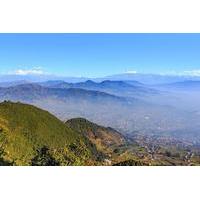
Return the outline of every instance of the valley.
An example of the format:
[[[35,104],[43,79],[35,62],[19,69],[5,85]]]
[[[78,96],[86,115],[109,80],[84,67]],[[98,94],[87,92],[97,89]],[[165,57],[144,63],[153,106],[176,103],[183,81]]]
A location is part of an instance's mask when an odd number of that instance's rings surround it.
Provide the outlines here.
[[[170,84],[154,85],[148,85],[135,81],[115,81],[108,80],[100,82],[89,81],[74,83],[69,83],[62,80],[55,80],[40,82],[27,81],[4,82],[0,83],[0,127],[1,144],[0,161],[1,165],[101,165],[114,165],[118,166],[125,165],[163,166],[178,165],[200,165],[200,115],[198,115],[198,88],[193,90],[179,88],[182,83]],[[193,109],[188,103],[190,100],[193,104]],[[192,87],[190,82],[186,88]],[[197,84],[192,82],[192,85]]]
[[[115,165],[144,166],[159,165],[200,165],[200,147],[189,144],[165,137],[156,137],[136,135],[126,136],[111,128],[103,127],[82,118],[71,119],[64,123],[59,120],[49,113],[30,105],[6,101],[0,104],[0,165],[21,165],[25,166],[30,165],[48,166],[61,165],[98,165],[102,166]]]
[[[185,109],[176,108],[175,105],[170,104],[167,96],[158,90],[148,88],[143,86],[142,89],[139,87],[132,86],[124,82],[114,81],[99,83],[95,83],[88,81],[75,84],[63,83],[69,87],[67,88],[53,85],[55,82],[49,82],[48,81],[48,86],[43,86],[47,83],[40,84],[36,83],[21,84],[9,87],[0,87],[0,101],[9,100],[18,102],[28,103],[49,111],[63,121],[73,118],[81,117],[95,122],[100,125],[112,127],[125,134],[129,134],[133,132],[136,132],[148,134],[173,134],[177,132],[183,132],[190,129],[194,137],[197,131],[196,128],[200,126],[200,116],[192,112]],[[124,94],[130,91],[135,91],[135,93],[131,92],[131,96],[119,96],[113,93],[118,89],[124,91]],[[101,88],[98,90],[91,90],[91,84],[96,85],[96,89]],[[113,92],[108,92],[106,88]],[[172,96],[168,95],[169,99]],[[84,84],[84,89],[82,88]]]

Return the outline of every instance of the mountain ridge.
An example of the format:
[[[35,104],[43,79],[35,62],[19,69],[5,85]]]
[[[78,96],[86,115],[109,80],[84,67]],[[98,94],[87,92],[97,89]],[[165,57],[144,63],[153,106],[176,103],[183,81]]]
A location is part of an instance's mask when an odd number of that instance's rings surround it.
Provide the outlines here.
[[[0,151],[1,149],[0,155],[1,159],[12,165],[89,165],[91,163],[96,164],[98,159],[98,153],[94,145],[85,137],[69,127],[48,112],[40,109],[31,105],[19,103],[6,102],[0,103]]]
[[[74,118],[65,122],[66,126],[67,125],[74,130],[75,130],[86,136],[90,141],[96,145],[98,150],[101,151],[105,152],[103,153],[113,152],[114,148],[117,146],[124,145],[126,142],[126,140],[124,136],[115,130],[113,128],[100,126],[86,119],[82,118]]]

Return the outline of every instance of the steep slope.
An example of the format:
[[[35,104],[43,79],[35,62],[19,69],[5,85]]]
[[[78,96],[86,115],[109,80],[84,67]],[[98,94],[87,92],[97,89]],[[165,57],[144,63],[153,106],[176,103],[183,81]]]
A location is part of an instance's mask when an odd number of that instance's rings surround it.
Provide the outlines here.
[[[100,126],[85,119],[81,118],[73,118],[75,119],[68,120],[66,123],[67,125],[78,132],[79,132],[87,137],[90,141],[96,145],[98,150],[100,151],[107,152],[112,152],[115,147],[118,146],[125,144],[125,140],[123,136],[120,133],[113,129],[109,127],[108,128],[101,126]]]
[[[73,130],[55,117],[46,111],[44,111],[33,106],[19,103],[4,102],[0,104],[0,164],[3,165],[74,165],[84,165],[95,164],[98,159],[98,153],[94,145],[85,137],[76,131]]]

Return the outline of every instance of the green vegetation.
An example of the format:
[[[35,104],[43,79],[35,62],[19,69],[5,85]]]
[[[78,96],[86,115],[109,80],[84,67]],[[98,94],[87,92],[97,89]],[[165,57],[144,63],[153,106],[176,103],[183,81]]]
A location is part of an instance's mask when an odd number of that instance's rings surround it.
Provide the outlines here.
[[[200,152],[198,147],[190,147],[177,143],[176,146],[167,139],[157,138],[156,145],[154,140],[150,137],[145,137],[140,135],[125,139],[121,134],[113,129],[100,126],[85,119],[81,118],[72,119],[64,123],[48,112],[30,105],[6,101],[0,104],[0,166],[16,165],[23,166],[43,166],[94,165],[132,166],[151,165],[157,165],[161,166],[165,165],[200,165]]]
[[[121,145],[125,144],[125,140],[123,136],[112,128],[108,128],[101,126],[100,126],[85,119],[81,118],[74,118],[76,119],[72,119],[66,122],[66,125],[75,130],[81,134],[85,136],[94,144],[95,144],[98,150],[105,153],[111,153],[115,150],[116,152],[116,149],[115,148],[120,146]]]
[[[19,103],[5,102],[0,104],[0,151],[1,149],[0,158],[0,164],[3,165],[9,163],[13,165],[84,165],[97,164],[98,158],[98,152],[93,144],[84,136],[73,130],[55,117],[46,111],[44,111],[33,106]]]
[[[114,166],[140,166],[145,165],[141,162],[136,160],[125,160],[127,161],[120,162],[113,165]]]
[[[41,148],[42,149],[37,150],[37,155],[32,159],[32,163],[30,163],[34,166],[55,166],[59,165],[59,162],[54,159],[50,153],[48,147],[45,146]]]

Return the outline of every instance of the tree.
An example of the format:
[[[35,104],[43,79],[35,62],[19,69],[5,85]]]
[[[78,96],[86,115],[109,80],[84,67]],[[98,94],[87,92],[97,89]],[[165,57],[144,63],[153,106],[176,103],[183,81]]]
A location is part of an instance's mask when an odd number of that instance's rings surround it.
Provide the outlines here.
[[[165,151],[165,155],[168,157],[171,157],[172,155],[170,151]]]
[[[32,166],[58,166],[59,164],[60,163],[56,161],[51,155],[49,151],[48,147],[45,146],[41,148],[42,149],[37,150],[37,154],[32,160]]]

